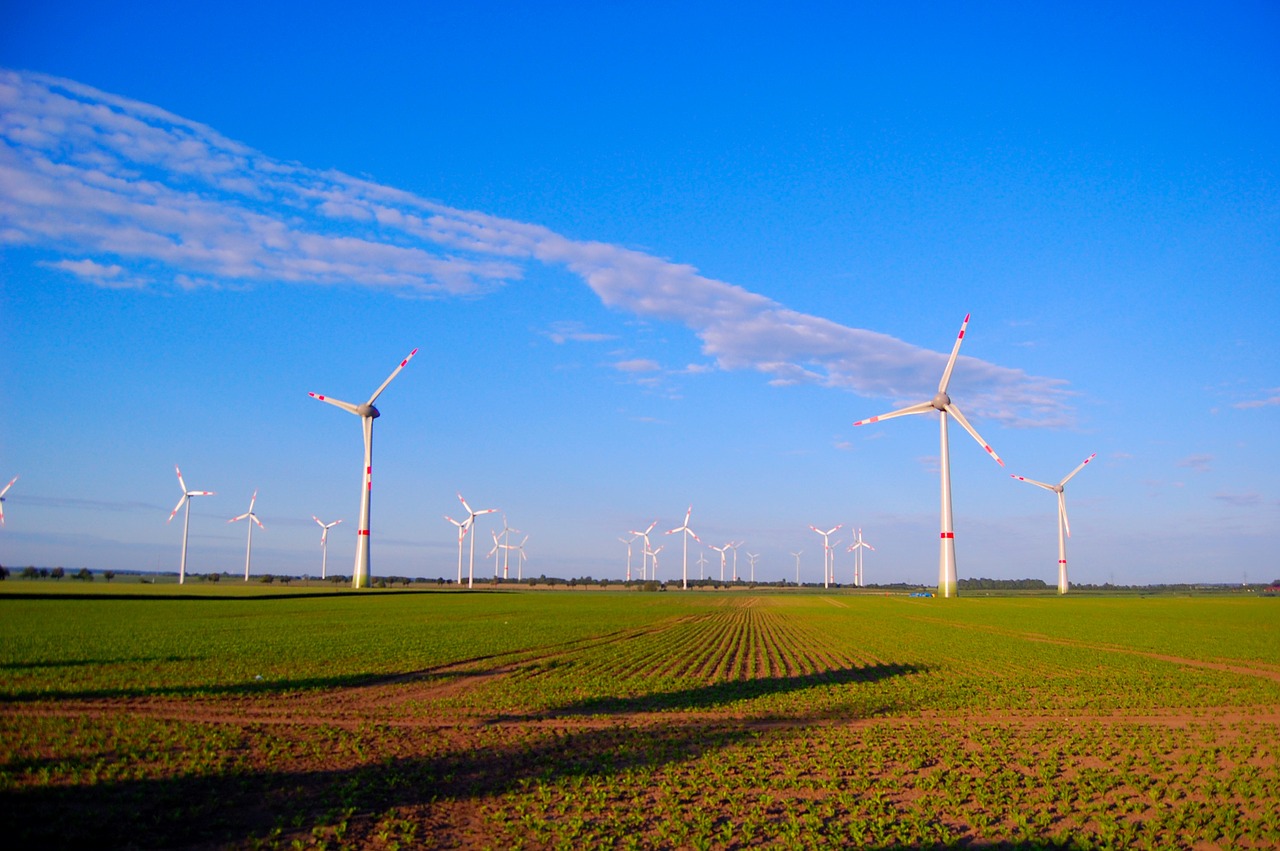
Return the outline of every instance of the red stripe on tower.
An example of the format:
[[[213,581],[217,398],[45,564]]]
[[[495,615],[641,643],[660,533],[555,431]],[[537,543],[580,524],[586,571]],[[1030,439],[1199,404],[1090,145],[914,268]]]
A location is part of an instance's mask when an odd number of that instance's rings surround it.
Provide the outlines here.
[[[941,538],[946,539],[954,539],[954,532],[941,532]]]
[[[370,533],[369,530],[359,530],[357,535],[365,536],[369,536]]]

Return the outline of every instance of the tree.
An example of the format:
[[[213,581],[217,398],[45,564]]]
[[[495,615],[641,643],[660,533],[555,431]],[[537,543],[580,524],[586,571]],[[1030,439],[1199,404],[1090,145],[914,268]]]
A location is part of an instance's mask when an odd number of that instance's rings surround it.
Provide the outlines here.
[[[8,569],[0,565],[0,581],[7,579],[9,575]]]
[[[86,567],[82,567],[74,576],[76,580],[92,582],[93,578],[92,572]]]
[[[34,579],[39,577],[39,571],[33,566],[27,566],[21,572],[20,577],[26,579]]]
[[[52,579],[59,580],[64,577],[65,573],[64,568],[60,566],[56,566],[51,572],[50,575]]]
[[[115,572],[110,570],[106,570],[103,574],[105,580],[109,583],[115,578]]]

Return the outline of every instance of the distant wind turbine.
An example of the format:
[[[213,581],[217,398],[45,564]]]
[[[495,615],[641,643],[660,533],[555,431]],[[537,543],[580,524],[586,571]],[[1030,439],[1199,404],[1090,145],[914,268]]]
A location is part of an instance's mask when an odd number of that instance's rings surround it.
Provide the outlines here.
[[[642,556],[642,581],[648,581],[648,559],[651,553],[651,543],[649,539],[649,534],[655,527],[657,522],[656,519],[643,531],[631,530],[627,532],[643,539]]]
[[[250,521],[248,524],[248,539],[246,553],[245,578],[245,582],[249,582],[250,570],[250,564],[253,527],[255,524],[260,528],[265,529],[256,515],[253,510],[256,501],[257,489],[255,489],[247,512],[231,519],[226,522],[231,523],[246,519]]]
[[[746,542],[740,541],[739,542],[727,544],[733,551],[732,574],[734,583],[735,582],[739,581],[739,577],[736,564],[737,560],[737,555],[738,549]]]
[[[790,553],[796,559],[796,583],[798,587],[800,584],[800,557],[803,551],[802,550]]]
[[[1057,493],[1058,501],[1058,547],[1059,551],[1058,570],[1058,594],[1066,594],[1069,589],[1065,540],[1071,534],[1066,510],[1064,489],[1067,482],[1084,468],[1096,456],[1094,452],[1056,485],[1049,484],[1015,475],[1014,478]]]
[[[469,521],[457,521],[445,514],[443,518],[458,528],[458,553],[457,584],[460,588],[462,580],[462,564],[463,542],[467,534]]]
[[[720,554],[720,582],[724,583],[724,578],[726,563],[726,551],[731,547],[731,543],[727,543],[719,548],[713,545],[710,548]]]
[[[705,579],[705,565],[707,562],[705,558],[705,552],[699,550],[699,557],[697,563],[700,569],[699,574],[699,579],[701,580]]]
[[[400,363],[363,405],[356,405],[314,393],[307,394],[320,401],[328,403],[357,416],[361,417],[364,441],[364,458],[362,478],[361,499],[352,587],[357,588],[369,587],[370,578],[370,511],[373,420],[380,416],[379,410],[374,406],[374,402],[417,352],[416,347]]]
[[[522,567],[527,557],[524,550],[524,547],[530,537],[526,535],[519,545],[515,545],[510,548],[517,552],[518,558],[518,581],[522,580]]]
[[[690,536],[701,543],[698,537],[689,526],[689,522],[692,508],[690,504],[686,516],[682,525],[665,533],[668,535],[678,533],[682,533],[683,545],[683,559],[682,590],[687,590],[687,543]]]
[[[499,509],[483,509],[478,511],[471,509],[459,491],[457,495],[459,500],[468,513],[468,518],[463,522],[469,529],[472,534],[470,548],[468,575],[468,588],[473,587],[474,552],[475,548],[475,519],[479,516],[496,512]]]
[[[760,555],[748,552],[747,555],[750,563],[751,577],[750,582],[755,583],[755,570],[756,562],[759,556]]]
[[[501,534],[503,538],[503,559],[502,578],[506,581],[509,577],[509,552],[513,549],[510,545],[510,537],[511,533],[519,533],[521,530],[516,529],[508,525],[506,516],[504,512],[503,517],[503,528]]]
[[[627,557],[626,580],[629,584],[632,578],[632,545],[638,536],[634,536],[629,539],[620,537],[617,539],[627,547]]]
[[[950,479],[948,419],[953,417],[997,463],[1003,466],[1003,462],[991,447],[981,437],[951,400],[947,390],[969,319],[968,313],[964,320],[934,397],[930,400],[853,423],[858,426],[904,415],[938,412],[940,425],[941,524],[939,568],[939,593],[944,597],[954,597],[958,594]]]
[[[863,565],[864,567],[863,550],[866,549],[875,550],[875,548],[864,540],[862,536],[862,530],[858,528],[847,551],[855,552],[854,581],[855,588],[864,586],[864,580]]]
[[[166,521],[166,524],[170,522],[179,510],[185,505],[184,528],[180,565],[179,584],[185,584],[185,572],[189,527],[190,505],[190,498],[200,496],[215,495],[215,492],[189,490],[186,485],[178,467],[175,463],[175,469],[180,486],[183,492],[182,496]]]
[[[0,492],[0,526],[4,526],[4,519],[3,504],[5,500],[5,495],[16,481],[18,480],[19,476],[15,475],[4,488]]]
[[[658,558],[658,554],[666,547],[663,545],[654,550],[649,551],[648,554],[652,563],[652,581],[657,582]]]
[[[334,527],[344,521],[340,519],[327,524],[321,521],[317,516],[313,515],[313,519],[322,529],[321,543],[322,549],[322,571],[321,578],[325,580],[327,569],[327,536],[329,529]]]
[[[828,538],[844,525],[840,524],[824,532],[810,523],[810,529],[821,536],[824,542],[824,559],[823,563],[824,583],[824,588],[829,588],[832,568],[832,549]]]

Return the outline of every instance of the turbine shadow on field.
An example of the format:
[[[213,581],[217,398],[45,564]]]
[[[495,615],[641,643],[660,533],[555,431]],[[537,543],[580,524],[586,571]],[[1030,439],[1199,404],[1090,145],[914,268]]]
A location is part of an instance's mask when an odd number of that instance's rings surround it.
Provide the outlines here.
[[[386,676],[365,673],[326,677],[306,677],[290,679],[267,679],[225,684],[186,685],[82,689],[77,690],[43,689],[30,689],[16,690],[6,694],[0,691],[0,704],[58,700],[97,700],[126,698],[173,697],[180,698],[258,696],[301,691],[350,688],[373,684],[385,680]],[[112,664],[99,661],[92,664]]]
[[[816,687],[873,682],[925,672],[928,667],[908,664],[876,664],[860,667],[850,667],[794,676],[770,677],[726,681],[667,692],[657,692],[627,697],[594,697],[536,714],[537,718],[548,718],[603,715],[623,715],[640,712],[683,710],[688,711],[706,711],[720,709],[730,704],[801,691]]]

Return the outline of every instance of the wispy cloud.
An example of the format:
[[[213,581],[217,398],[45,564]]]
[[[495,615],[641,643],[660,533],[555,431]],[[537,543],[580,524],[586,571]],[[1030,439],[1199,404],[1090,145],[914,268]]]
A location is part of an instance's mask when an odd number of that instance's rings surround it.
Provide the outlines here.
[[[1263,392],[1272,394],[1263,398],[1239,402],[1232,405],[1234,408],[1244,410],[1263,407],[1280,405],[1280,388],[1274,388]]]
[[[204,126],[143,103],[100,92],[69,80],[0,70],[0,243],[32,245],[69,256],[57,267],[97,286],[176,286],[182,288],[263,282],[374,287],[430,298],[482,295],[520,279],[532,261],[564,268],[581,278],[608,307],[646,319],[682,324],[701,340],[703,352],[718,369],[759,371],[773,385],[816,384],[896,400],[929,397],[947,356],[894,338],[788,309],[770,298],[700,274],[697,269],[616,245],[568,239],[544,227],[450,207],[371,181],[269,158]],[[958,362],[952,385],[969,412],[1014,425],[1066,425],[1072,418],[1066,383],[964,356]],[[553,330],[553,339],[572,340],[576,332]]]
[[[1178,466],[1191,469],[1202,473],[1210,471],[1214,456],[1209,454],[1194,454],[1177,461]]]
[[[659,363],[650,359],[631,359],[615,362],[613,365],[618,371],[632,373],[644,373],[661,371],[661,367]]]
[[[572,321],[559,321],[552,324],[551,328],[542,333],[558,345],[568,342],[604,342],[617,339],[616,335],[587,331],[582,322]]]
[[[1265,501],[1261,494],[1254,492],[1234,493],[1220,492],[1214,495],[1214,499],[1217,499],[1235,507],[1250,507],[1262,505]]]

